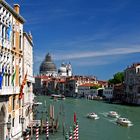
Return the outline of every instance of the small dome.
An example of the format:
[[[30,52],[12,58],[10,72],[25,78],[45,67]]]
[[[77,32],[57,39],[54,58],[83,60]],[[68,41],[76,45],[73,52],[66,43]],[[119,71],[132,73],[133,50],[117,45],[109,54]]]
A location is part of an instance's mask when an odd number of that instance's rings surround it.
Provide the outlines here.
[[[70,70],[72,69],[71,66],[70,62],[67,66],[67,69]]]
[[[49,71],[56,72],[57,71],[56,66],[52,61],[50,54],[48,53],[45,58],[45,59],[42,63],[40,67],[40,74],[44,74],[48,72],[48,71],[51,72]]]
[[[63,67],[61,66],[58,71],[59,72],[60,72],[63,73],[61,72],[66,73],[67,70],[66,67]]]

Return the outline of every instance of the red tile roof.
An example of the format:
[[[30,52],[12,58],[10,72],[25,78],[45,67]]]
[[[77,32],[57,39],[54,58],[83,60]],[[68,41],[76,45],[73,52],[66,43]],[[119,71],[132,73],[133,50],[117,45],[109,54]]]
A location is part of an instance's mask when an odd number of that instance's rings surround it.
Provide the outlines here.
[[[51,78],[49,76],[43,75],[41,76],[35,76],[35,78],[46,79]]]
[[[106,81],[99,81],[97,82],[101,85],[105,85],[109,83]]]
[[[78,86],[85,87],[90,87],[97,86],[99,84],[90,83],[86,83]]]

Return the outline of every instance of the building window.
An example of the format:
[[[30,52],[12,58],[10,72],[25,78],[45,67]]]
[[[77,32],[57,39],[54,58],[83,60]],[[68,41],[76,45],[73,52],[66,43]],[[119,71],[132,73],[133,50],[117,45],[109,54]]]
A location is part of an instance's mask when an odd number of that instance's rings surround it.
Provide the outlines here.
[[[137,90],[138,93],[140,93],[140,87],[138,87]]]
[[[7,33],[8,28],[6,26],[5,29],[5,39],[7,39],[8,38]]]
[[[5,86],[7,86],[7,73],[5,73]]]
[[[19,115],[19,123],[21,123],[21,115]]]
[[[19,84],[21,84],[21,76],[19,76]]]
[[[15,107],[15,97],[13,95],[13,102],[12,106],[13,104],[12,108],[14,111]]]
[[[21,51],[21,34],[19,37],[19,48]]]
[[[140,68],[137,68],[137,73],[140,73]]]
[[[12,127],[14,127],[14,123],[15,119],[14,117],[12,120]]]
[[[4,38],[4,26],[2,24],[2,38]]]
[[[13,30],[13,34],[12,41],[13,47],[15,44],[15,32]]]
[[[21,108],[21,100],[19,100],[19,108]]]
[[[134,86],[129,86],[129,90],[132,91],[133,87]]]
[[[8,86],[10,86],[10,75],[8,75]]]

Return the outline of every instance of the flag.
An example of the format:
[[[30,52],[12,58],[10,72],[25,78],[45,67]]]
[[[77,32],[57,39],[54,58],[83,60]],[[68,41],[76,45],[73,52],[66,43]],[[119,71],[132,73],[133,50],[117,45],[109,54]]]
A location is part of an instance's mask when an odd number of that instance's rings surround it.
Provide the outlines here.
[[[25,83],[26,85],[27,77],[27,71],[22,82],[20,89],[20,93],[19,98],[22,99],[23,94],[23,90]]]
[[[14,73],[13,73],[11,82],[12,86],[14,86],[14,82],[16,74],[16,69]]]
[[[2,89],[2,85],[4,72],[4,68],[2,68],[2,71],[0,73],[0,89]]]
[[[12,31],[12,26],[10,24],[7,30],[7,33],[8,41],[10,41],[10,39]]]

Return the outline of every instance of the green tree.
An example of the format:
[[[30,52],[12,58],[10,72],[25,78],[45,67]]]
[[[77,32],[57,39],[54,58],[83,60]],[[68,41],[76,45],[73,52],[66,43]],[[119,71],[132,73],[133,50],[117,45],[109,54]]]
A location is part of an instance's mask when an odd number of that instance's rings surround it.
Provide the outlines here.
[[[113,78],[108,80],[109,83],[112,84],[116,84],[123,83],[124,79],[124,72],[119,72],[115,74],[114,74]]]

